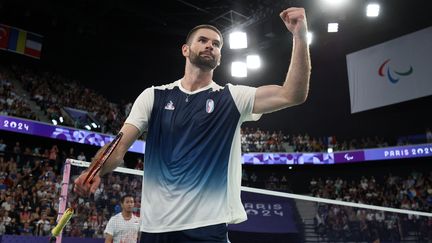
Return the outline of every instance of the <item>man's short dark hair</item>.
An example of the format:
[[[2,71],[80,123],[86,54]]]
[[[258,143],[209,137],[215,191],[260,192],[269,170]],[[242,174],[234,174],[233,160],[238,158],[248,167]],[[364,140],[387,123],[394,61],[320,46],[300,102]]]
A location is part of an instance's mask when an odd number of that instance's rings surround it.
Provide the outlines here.
[[[134,198],[131,194],[127,194],[123,196],[122,195],[120,202],[121,200],[122,205],[124,203],[125,199],[129,197]]]
[[[190,30],[186,38],[186,44],[190,45],[191,40],[193,37],[196,31],[197,31],[200,29],[209,29],[215,31],[220,36],[221,44],[222,47],[223,43],[223,36],[219,29],[212,25],[204,24],[203,25],[199,25]]]

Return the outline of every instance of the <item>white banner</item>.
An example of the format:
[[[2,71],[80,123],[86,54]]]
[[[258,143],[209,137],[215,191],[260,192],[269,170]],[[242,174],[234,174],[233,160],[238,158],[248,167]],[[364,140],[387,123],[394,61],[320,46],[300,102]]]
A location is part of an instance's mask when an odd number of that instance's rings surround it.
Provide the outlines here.
[[[358,112],[401,102],[421,97],[427,96],[432,94],[432,26],[427,28],[395,39],[375,46],[352,53],[347,55],[347,63],[351,105],[351,113]]]

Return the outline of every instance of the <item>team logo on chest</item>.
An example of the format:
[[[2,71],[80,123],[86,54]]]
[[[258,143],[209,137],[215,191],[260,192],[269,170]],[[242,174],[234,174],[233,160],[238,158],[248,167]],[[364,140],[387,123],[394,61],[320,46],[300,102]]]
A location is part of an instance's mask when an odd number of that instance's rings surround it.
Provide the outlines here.
[[[169,110],[174,110],[175,108],[173,103],[171,100],[166,104],[164,109]]]
[[[214,109],[214,101],[211,99],[207,99],[206,104],[206,112],[208,113],[212,113]]]

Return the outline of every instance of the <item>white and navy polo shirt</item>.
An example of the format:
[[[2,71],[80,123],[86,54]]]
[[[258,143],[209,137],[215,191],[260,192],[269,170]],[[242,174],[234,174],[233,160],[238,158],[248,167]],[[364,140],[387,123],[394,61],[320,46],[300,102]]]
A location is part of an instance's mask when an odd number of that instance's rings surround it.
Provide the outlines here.
[[[142,191],[141,213],[140,217],[142,221],[141,231],[148,232],[168,232],[195,228],[222,223],[238,223],[247,219],[240,197],[241,177],[241,154],[240,127],[243,121],[259,119],[260,115],[252,114],[255,96],[256,88],[230,84],[222,87],[213,82],[207,86],[193,92],[188,91],[183,88],[179,80],[171,84],[148,88],[141,93],[134,103],[130,114],[125,123],[135,125],[141,132],[148,130],[145,152],[144,171]]]

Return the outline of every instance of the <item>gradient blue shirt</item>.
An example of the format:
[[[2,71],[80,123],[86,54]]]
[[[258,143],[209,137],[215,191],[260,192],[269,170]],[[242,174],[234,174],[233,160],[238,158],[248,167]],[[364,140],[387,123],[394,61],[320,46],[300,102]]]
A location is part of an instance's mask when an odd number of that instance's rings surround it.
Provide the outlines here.
[[[192,92],[183,89],[180,80],[170,84],[146,89],[136,100],[126,121],[135,126],[142,132],[148,130],[145,153],[141,209],[141,231],[148,232],[165,232],[189,229],[222,223],[238,223],[244,221],[247,217],[240,199],[241,175],[241,158],[240,127],[243,122],[249,120],[257,120],[259,115],[252,114],[256,88],[229,84],[223,88],[212,81],[208,86]]]

